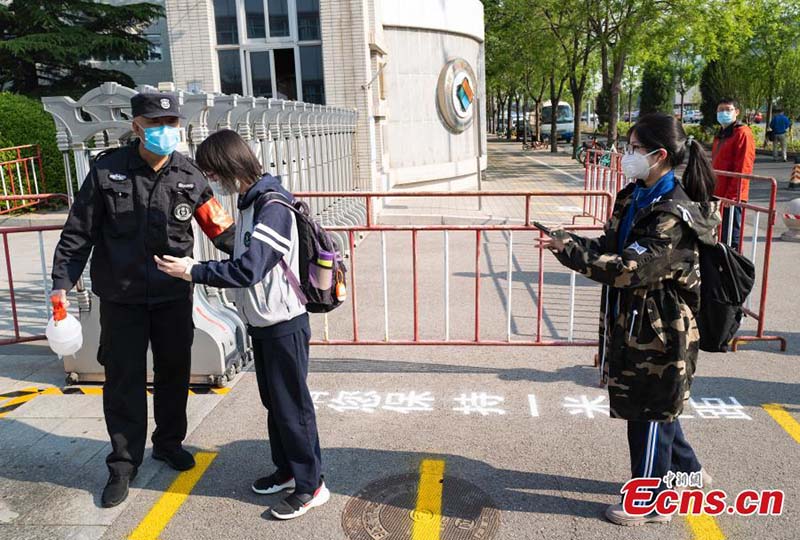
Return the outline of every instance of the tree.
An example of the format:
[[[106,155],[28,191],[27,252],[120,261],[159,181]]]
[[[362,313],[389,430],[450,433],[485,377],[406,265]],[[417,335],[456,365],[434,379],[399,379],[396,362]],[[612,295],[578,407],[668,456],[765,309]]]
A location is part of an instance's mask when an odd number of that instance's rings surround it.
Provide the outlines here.
[[[754,0],[753,35],[747,54],[754,63],[755,70],[760,71],[766,86],[766,98],[767,114],[765,122],[769,124],[778,90],[785,78],[785,71],[780,71],[784,66],[784,59],[787,53],[796,50],[800,33],[800,0]],[[768,143],[765,130],[764,144]]]
[[[89,0],[13,0],[6,5],[0,1],[0,87],[19,93],[32,95],[81,94],[92,87],[109,80],[133,87],[130,77],[118,71],[97,69],[90,64],[90,60],[119,59],[144,63],[149,57],[151,45],[141,32],[156,19],[164,15],[163,7],[148,2],[114,6]]]
[[[672,115],[674,102],[674,74],[671,66],[665,63],[659,63],[652,61],[647,63],[643,70],[642,81],[640,111],[640,115],[656,112],[660,112]]]
[[[693,44],[688,42],[685,38],[680,38],[678,46],[672,57],[672,64],[674,68],[674,77],[678,92],[680,96],[680,119],[683,120],[684,114],[686,93],[699,82],[701,73],[704,66],[702,58],[695,53]]]
[[[573,98],[574,127],[572,144],[574,154],[581,143],[581,121],[583,102],[588,79],[594,66],[590,62],[591,56],[597,45],[597,40],[593,37],[587,6],[587,0],[578,0],[567,2],[560,0],[551,0],[547,2],[540,0],[530,0],[534,6],[544,7],[543,13],[548,23],[551,33],[560,47],[559,55],[563,53],[570,92]],[[555,96],[554,84],[551,84],[551,100]],[[554,106],[553,111],[557,110]]]

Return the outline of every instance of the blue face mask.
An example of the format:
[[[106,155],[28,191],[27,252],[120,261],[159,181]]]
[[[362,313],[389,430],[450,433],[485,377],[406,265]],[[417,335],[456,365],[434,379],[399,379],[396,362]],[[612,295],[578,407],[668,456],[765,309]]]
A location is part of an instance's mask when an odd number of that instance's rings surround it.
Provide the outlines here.
[[[717,121],[723,126],[727,126],[733,123],[736,119],[736,115],[734,111],[718,111],[717,114]]]
[[[163,156],[171,154],[176,148],[180,140],[180,128],[166,125],[162,125],[157,127],[143,128],[144,134],[144,144],[146,149],[155,154]]]

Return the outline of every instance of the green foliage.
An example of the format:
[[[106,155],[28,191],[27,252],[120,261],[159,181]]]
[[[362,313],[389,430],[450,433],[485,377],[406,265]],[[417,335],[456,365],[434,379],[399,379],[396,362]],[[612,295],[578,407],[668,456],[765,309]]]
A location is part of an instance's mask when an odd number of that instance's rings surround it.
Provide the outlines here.
[[[712,143],[715,131],[712,129],[708,129],[701,125],[697,124],[683,125],[686,135],[694,138],[704,144],[710,144]]]
[[[668,114],[672,114],[673,109],[674,93],[675,86],[674,81],[674,73],[668,65],[657,63],[653,61],[648,63],[645,67],[643,72],[642,79],[641,100],[640,107],[640,115],[655,112],[660,112]]]
[[[155,20],[165,14],[162,6],[143,2],[121,5],[112,5],[91,0],[13,0],[7,4],[0,2],[0,87],[27,95],[79,95],[105,81],[115,81],[133,87],[133,82],[129,76],[117,71],[96,69],[89,60],[119,59],[143,62],[149,58],[150,42],[140,33]]]
[[[610,89],[607,87],[602,87],[597,97],[595,106],[596,108],[595,112],[598,116],[598,120],[600,124],[607,126],[610,118]]]
[[[736,96],[726,93],[731,89],[726,86],[727,82],[724,67],[721,62],[713,61],[708,63],[701,75],[700,82],[700,90],[702,99],[700,109],[703,116],[702,125],[707,128],[712,129],[716,124],[716,117],[717,107],[720,100],[725,97],[735,98]]]
[[[40,101],[35,99],[3,91],[0,95],[0,144],[4,147],[38,144],[41,146],[43,166],[45,175],[46,191],[53,193],[65,193],[65,179],[62,156],[56,145],[56,128],[51,115],[45,112]]]

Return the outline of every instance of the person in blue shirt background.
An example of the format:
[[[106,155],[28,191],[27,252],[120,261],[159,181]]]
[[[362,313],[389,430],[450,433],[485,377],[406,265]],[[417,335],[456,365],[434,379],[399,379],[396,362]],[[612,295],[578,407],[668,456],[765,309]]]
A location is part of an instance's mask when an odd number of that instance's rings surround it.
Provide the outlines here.
[[[773,160],[778,161],[778,146],[780,143],[783,162],[787,162],[787,136],[792,124],[791,120],[780,109],[776,109],[776,114],[771,121],[769,126],[773,133]]]

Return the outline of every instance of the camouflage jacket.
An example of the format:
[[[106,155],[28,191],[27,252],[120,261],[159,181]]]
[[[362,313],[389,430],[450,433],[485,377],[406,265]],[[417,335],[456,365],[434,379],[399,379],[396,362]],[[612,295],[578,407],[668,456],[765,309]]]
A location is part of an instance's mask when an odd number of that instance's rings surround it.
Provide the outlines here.
[[[599,355],[603,380],[608,385],[611,417],[642,421],[673,421],[681,412],[689,394],[699,348],[699,334],[695,318],[700,303],[700,282],[698,242],[713,243],[719,218],[716,202],[698,203],[691,201],[678,181],[674,190],[637,213],[624,248],[618,244],[618,231],[636,185],[630,184],[618,194],[611,220],[606,224],[604,234],[598,238],[587,238],[559,231],[566,247],[556,255],[561,263],[602,284]]]

